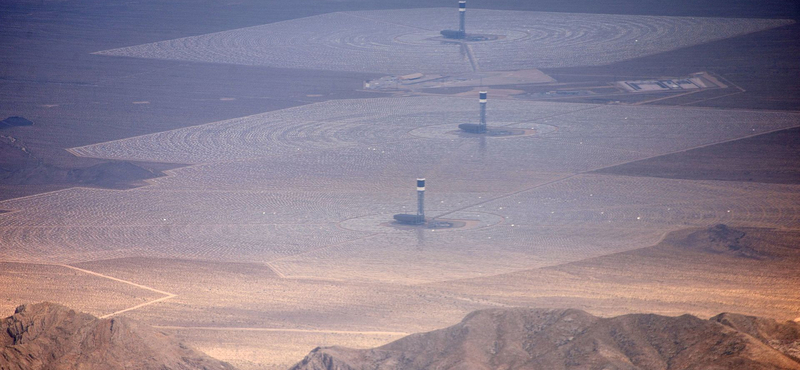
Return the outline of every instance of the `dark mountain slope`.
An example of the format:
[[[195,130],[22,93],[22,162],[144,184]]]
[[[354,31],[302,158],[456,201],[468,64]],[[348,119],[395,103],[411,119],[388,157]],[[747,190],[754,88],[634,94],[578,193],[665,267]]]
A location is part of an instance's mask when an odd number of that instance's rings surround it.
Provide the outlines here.
[[[599,318],[579,310],[494,309],[473,312],[460,323],[451,327],[427,333],[412,335],[375,349],[359,350],[336,347],[315,349],[302,361],[294,366],[293,370],[431,369],[551,369],[658,370],[701,369],[800,369],[800,363],[781,351],[744,332],[738,331],[734,326],[721,324],[718,320],[703,320],[690,315],[671,317],[648,314],[637,314],[608,318]],[[788,336],[798,340],[797,332],[790,332]]]
[[[209,357],[176,342],[171,338],[147,326],[125,318],[100,319],[88,314],[76,312],[60,305],[47,303],[18,306],[15,314],[0,322],[0,370],[28,370],[35,369],[64,370],[79,369],[83,370],[106,369],[215,370],[234,370],[232,366]]]
[[[775,320],[771,319],[728,313],[723,313],[712,318],[711,321],[715,321],[749,335],[776,349],[800,362],[800,323],[791,321],[781,323]]]

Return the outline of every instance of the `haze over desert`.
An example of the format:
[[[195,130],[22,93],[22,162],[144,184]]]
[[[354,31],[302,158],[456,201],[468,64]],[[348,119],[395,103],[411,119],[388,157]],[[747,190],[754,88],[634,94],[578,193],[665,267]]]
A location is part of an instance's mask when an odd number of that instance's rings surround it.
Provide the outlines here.
[[[295,1],[11,1],[0,4],[0,311],[8,336],[0,338],[0,369],[208,368],[251,369],[640,369],[688,369],[698,366],[739,369],[800,369],[800,69],[800,9],[791,0],[693,2],[468,0],[459,11],[459,0]]]

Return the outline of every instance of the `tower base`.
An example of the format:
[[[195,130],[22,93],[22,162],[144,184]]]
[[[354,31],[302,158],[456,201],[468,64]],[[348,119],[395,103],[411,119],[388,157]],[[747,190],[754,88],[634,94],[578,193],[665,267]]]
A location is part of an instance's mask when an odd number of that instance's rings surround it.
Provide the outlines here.
[[[463,31],[455,30],[443,30],[439,32],[441,33],[441,34],[444,38],[453,39],[465,39],[467,34]]]
[[[396,222],[405,225],[422,225],[426,223],[425,217],[421,215],[407,214],[397,214],[393,216]]]
[[[457,127],[461,130],[468,133],[481,134],[487,133],[488,130],[486,125],[475,124],[465,123],[466,124],[461,124]]]

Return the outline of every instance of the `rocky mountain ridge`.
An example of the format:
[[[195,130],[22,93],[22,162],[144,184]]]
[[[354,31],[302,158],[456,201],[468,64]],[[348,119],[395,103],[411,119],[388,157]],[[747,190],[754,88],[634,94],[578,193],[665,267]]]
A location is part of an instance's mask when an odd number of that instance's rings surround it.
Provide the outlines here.
[[[560,369],[647,370],[720,369],[800,370],[800,363],[796,356],[800,346],[800,324],[793,322],[779,323],[773,320],[727,313],[705,320],[689,315],[670,317],[651,314],[634,314],[602,319],[580,310],[570,309],[521,309],[492,309],[473,312],[456,325],[427,333],[414,334],[378,348],[363,350],[333,347],[315,349],[291,370],[487,369]]]
[[[0,321],[0,370],[26,370],[41,369],[56,370],[143,369],[178,370],[235,370],[229,364],[213,359],[182,344],[167,335],[148,326],[123,317],[99,319],[89,314],[81,313],[53,303],[40,303],[19,306],[13,315]]]

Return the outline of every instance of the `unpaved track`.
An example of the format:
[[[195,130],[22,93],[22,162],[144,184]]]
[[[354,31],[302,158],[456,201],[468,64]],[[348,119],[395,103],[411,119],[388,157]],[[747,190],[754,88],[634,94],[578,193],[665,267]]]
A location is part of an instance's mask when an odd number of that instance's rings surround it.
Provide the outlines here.
[[[143,289],[155,292],[160,294],[164,294],[165,296],[151,301],[140,304],[122,310],[116,311],[99,317],[102,319],[106,318],[126,312],[141,308],[142,307],[170,299],[177,296],[177,295],[164,291],[125,280],[88,270],[65,264],[55,264],[55,266],[59,266],[71,269],[92,275],[104,278],[134,286]]]

